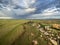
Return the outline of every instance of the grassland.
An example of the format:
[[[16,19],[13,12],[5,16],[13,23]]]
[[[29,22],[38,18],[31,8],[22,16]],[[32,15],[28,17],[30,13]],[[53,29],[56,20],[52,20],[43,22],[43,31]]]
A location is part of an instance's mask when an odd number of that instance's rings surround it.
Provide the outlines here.
[[[20,36],[24,30],[23,31],[23,27],[22,24],[27,22],[29,20],[25,21],[27,20],[0,20],[0,45],[9,45],[17,38],[19,37],[17,36]]]
[[[0,45],[32,45],[32,41],[35,40],[39,41],[38,42],[38,45],[47,45],[47,43],[48,41],[44,39],[46,38],[44,37],[45,35],[43,34],[40,32],[39,31],[36,27],[37,26],[32,26],[33,23],[35,23],[39,24],[38,23],[45,25],[58,24],[60,24],[60,20],[4,20],[0,20]],[[57,33],[59,31],[54,29],[52,30]],[[40,38],[42,37],[40,35],[42,34],[44,38]],[[32,24],[31,21],[33,22]]]

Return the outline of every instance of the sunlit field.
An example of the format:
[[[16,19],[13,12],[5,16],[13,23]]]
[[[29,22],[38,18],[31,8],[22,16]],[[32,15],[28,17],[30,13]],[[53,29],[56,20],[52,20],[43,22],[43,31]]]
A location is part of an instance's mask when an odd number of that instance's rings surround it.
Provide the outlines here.
[[[25,19],[27,20],[0,20],[0,45],[59,45],[60,43],[60,20],[29,20]]]

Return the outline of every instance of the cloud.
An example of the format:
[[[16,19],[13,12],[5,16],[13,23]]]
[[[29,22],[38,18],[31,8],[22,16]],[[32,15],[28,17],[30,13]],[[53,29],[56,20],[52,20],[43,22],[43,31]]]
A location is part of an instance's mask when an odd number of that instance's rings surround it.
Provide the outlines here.
[[[18,18],[26,18],[24,19],[29,18],[39,19],[44,18],[42,19],[48,18],[58,18],[60,15],[59,11],[60,13],[60,4],[59,6],[60,2],[59,4],[60,0],[0,0],[0,17],[12,17],[17,19]],[[7,2],[7,3],[6,4],[6,2]],[[55,17],[55,16],[56,16],[57,17]]]
[[[42,13],[38,14],[35,14],[28,17],[26,18],[33,19],[53,19],[51,18],[56,19],[60,19],[60,11],[57,10],[60,10],[60,8],[52,7],[47,9],[46,8],[43,12],[42,10]]]
[[[58,8],[54,7],[50,8],[49,8],[43,11],[42,14],[43,15],[54,15],[59,13]]]
[[[33,12],[37,9],[33,8],[27,8],[29,9],[25,9],[25,11],[28,13]]]
[[[12,17],[0,17],[0,19],[15,19]]]

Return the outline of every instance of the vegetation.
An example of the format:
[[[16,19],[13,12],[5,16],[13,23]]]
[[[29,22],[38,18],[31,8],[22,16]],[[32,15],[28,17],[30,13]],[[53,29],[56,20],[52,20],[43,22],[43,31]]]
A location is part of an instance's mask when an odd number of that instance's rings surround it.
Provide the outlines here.
[[[55,38],[56,36],[60,30],[56,29],[53,28],[53,25],[55,27],[53,24],[60,24],[59,22],[60,22],[60,20],[0,20],[0,45],[34,45],[33,41],[35,41],[36,42],[36,45],[50,45],[50,41],[49,44],[48,43],[50,37],[50,35],[48,37],[43,33],[39,29],[43,28],[44,31],[49,32],[48,29],[45,29],[45,26],[51,26],[50,29],[52,29],[51,31],[52,31],[51,33],[53,33]],[[39,24],[41,27],[38,27]],[[37,24],[33,26],[33,24]],[[38,27],[38,28],[37,27]],[[42,35],[42,36],[41,36]],[[52,45],[52,44],[51,45]]]

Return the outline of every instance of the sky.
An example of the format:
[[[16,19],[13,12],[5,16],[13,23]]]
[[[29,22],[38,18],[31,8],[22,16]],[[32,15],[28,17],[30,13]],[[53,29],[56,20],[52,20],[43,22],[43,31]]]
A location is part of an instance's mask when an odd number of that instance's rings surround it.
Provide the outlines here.
[[[0,0],[0,19],[60,19],[60,0]]]

